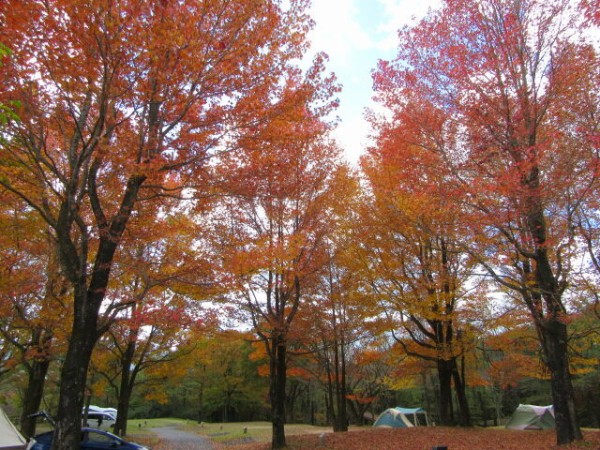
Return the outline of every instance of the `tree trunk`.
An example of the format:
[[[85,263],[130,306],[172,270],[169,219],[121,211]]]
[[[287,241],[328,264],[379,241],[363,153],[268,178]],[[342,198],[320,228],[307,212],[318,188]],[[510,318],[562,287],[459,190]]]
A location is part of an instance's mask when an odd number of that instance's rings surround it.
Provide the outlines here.
[[[272,418],[272,449],[284,448],[286,446],[285,429],[285,404],[286,382],[286,345],[283,337],[278,335],[273,338],[273,343],[270,367],[270,395]]]
[[[454,365],[453,372],[453,376],[455,391],[457,398],[460,410],[460,414],[459,425],[462,426],[467,427],[471,426],[471,420],[469,407],[466,395],[466,385],[464,377],[464,365],[462,375],[458,369],[458,365],[455,358],[452,359]]]
[[[437,359],[437,364],[439,384],[439,393],[440,397],[439,406],[439,417],[441,425],[453,425],[454,421],[452,399],[452,378],[453,370],[451,361],[441,359]]]
[[[88,179],[88,193],[93,212],[101,222],[98,227],[100,237],[92,270],[88,273],[89,242],[86,236],[79,236],[80,242],[73,242],[71,232],[76,221],[74,214],[73,201],[70,197],[61,205],[56,227],[57,239],[62,269],[73,287],[73,300],[74,314],[71,335],[61,374],[57,419],[51,450],[80,450],[82,412],[87,373],[93,349],[100,335],[109,328],[109,324],[105,323],[100,330],[98,326],[99,312],[108,286],[115,253],[137,200],[137,195],[141,186],[146,179],[144,175],[132,175],[129,179],[118,211],[109,223],[104,216],[97,194],[95,180],[100,160],[96,160],[92,165]]]
[[[547,227],[542,198],[539,194],[540,182],[540,169],[535,165],[522,182],[528,188],[527,207],[528,205],[527,224],[535,245],[535,254],[533,267],[536,285],[526,300],[536,324],[546,361],[551,377],[551,385],[556,424],[557,442],[560,446],[583,438],[578,422],[575,409],[574,392],[569,370],[567,326],[563,319],[567,314],[561,298],[564,289],[554,273],[548,253]],[[531,269],[531,265],[526,265],[526,272]],[[542,300],[545,306],[545,312],[541,304]]]
[[[550,370],[552,394],[556,425],[557,441],[558,445],[567,444],[583,438],[579,426],[575,409],[574,394],[569,367],[567,337],[567,326],[556,319],[551,324],[541,328],[543,349],[547,365]]]
[[[344,343],[341,338],[339,345],[336,341],[335,350],[336,378],[335,382],[336,404],[337,413],[335,417],[334,432],[344,432],[348,431],[348,423],[346,407],[346,384]]]
[[[325,398],[326,419],[326,423],[331,425],[335,424],[334,395],[334,389],[333,374],[332,374],[330,358],[327,355],[324,360],[327,382],[326,384],[327,390]]]
[[[117,416],[114,428],[114,433],[120,436],[125,436],[127,432],[127,423],[128,411],[133,385],[131,373],[131,369],[135,352],[136,344],[136,340],[130,340],[121,359],[121,375],[120,386],[118,395]]]
[[[88,308],[76,315],[67,351],[61,373],[61,382],[55,429],[53,439],[52,450],[76,450],[80,449],[82,414],[87,375],[87,370],[93,349],[97,340],[97,317],[98,309],[88,304]],[[75,302],[80,304],[84,303],[80,298],[76,298]]]
[[[296,419],[295,411],[296,401],[299,395],[300,390],[299,383],[296,381],[289,384],[288,383],[289,389],[286,394],[286,423],[295,423]]]
[[[42,401],[46,375],[50,364],[50,359],[33,360],[27,367],[28,375],[28,382],[24,397],[20,423],[20,432],[27,438],[34,436],[36,429],[36,418],[29,416],[38,412]]]

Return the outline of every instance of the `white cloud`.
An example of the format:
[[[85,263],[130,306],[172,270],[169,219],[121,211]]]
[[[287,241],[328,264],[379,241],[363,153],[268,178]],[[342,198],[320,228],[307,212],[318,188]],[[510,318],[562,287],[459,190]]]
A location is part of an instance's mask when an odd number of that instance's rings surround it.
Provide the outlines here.
[[[363,28],[359,20],[356,0],[338,0],[334,1],[316,0],[312,3],[311,14],[316,23],[316,28],[310,32],[309,39],[313,42],[312,51],[324,51],[328,54],[333,65],[337,67],[346,67],[352,63],[353,54],[356,49],[365,49],[372,46],[371,37]]]
[[[370,127],[367,121],[360,115],[351,115],[342,121],[334,133],[334,137],[340,146],[344,151],[347,160],[352,163],[357,163],[359,158],[364,152],[369,143],[368,138]]]
[[[308,35],[312,45],[312,52],[323,51],[330,56],[329,70],[335,72],[339,80],[343,85],[339,115],[342,121],[335,135],[350,161],[355,162],[366,147],[369,127],[363,117],[364,107],[371,106],[372,84],[370,73],[376,66],[378,59],[389,59],[395,57],[395,50],[398,46],[397,31],[404,25],[411,22],[413,18],[422,18],[430,7],[437,7],[443,0],[313,0],[311,14],[316,23],[315,29]]]

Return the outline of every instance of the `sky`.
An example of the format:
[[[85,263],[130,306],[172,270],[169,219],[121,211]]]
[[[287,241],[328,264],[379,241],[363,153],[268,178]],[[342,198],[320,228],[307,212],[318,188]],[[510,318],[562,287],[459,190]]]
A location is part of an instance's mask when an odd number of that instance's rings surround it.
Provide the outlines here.
[[[397,30],[403,26],[423,17],[430,7],[435,9],[441,4],[441,0],[312,0],[311,14],[317,25],[308,36],[312,43],[312,51],[323,51],[329,55],[328,69],[335,73],[343,87],[338,114],[341,121],[334,135],[349,161],[355,163],[366,147],[369,128],[364,116],[364,110],[371,103],[372,91],[371,71],[376,68],[378,59],[394,59],[398,45]]]

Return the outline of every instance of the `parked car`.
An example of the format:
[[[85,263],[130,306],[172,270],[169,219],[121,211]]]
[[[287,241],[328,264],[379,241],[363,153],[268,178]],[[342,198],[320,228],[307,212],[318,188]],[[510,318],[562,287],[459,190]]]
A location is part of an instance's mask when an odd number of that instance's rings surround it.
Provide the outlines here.
[[[82,438],[80,448],[82,450],[150,450],[149,448],[132,442],[128,442],[109,432],[93,428],[85,427],[82,430]],[[32,438],[27,448],[29,450],[50,450],[54,431],[43,433]]]
[[[82,425],[88,426],[107,431],[112,431],[114,427],[115,421],[115,417],[107,413],[102,412],[98,412],[88,411],[87,422]]]

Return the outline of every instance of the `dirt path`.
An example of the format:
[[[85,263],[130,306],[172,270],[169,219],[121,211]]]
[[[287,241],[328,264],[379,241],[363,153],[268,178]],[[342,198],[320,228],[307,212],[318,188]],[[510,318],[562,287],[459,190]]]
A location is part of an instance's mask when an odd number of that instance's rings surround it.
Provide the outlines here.
[[[213,450],[214,448],[209,440],[190,432],[183,431],[173,426],[166,426],[168,427],[152,428],[152,431],[158,435],[163,442],[153,450]]]

